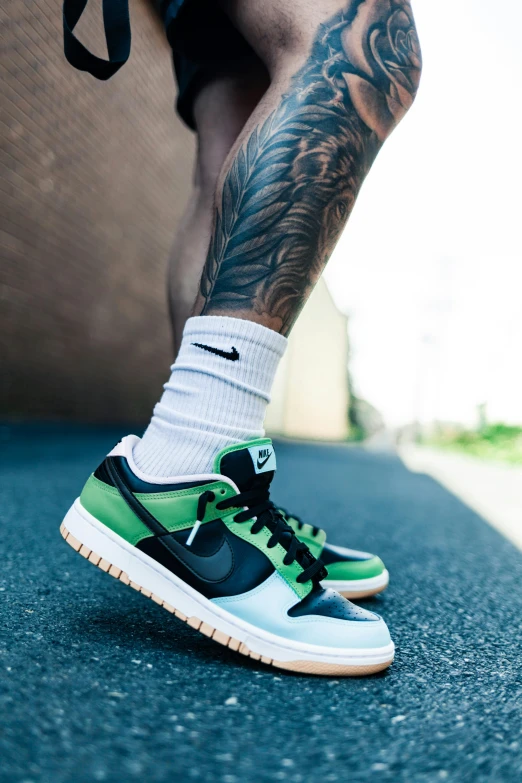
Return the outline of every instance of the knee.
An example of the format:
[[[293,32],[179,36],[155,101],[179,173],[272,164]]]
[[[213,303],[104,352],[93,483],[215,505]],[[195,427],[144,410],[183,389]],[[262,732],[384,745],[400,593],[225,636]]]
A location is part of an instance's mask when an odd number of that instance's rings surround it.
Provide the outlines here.
[[[350,101],[362,121],[383,141],[403,117],[411,106],[416,96],[420,80],[422,64],[420,45],[409,0],[364,0],[359,5],[354,18],[343,25],[340,33],[338,54],[348,67],[342,74]]]
[[[301,93],[330,104],[341,101],[350,110],[355,110],[361,121],[383,141],[403,117],[412,104],[419,86],[421,71],[421,49],[409,0],[349,0],[341,10],[317,24],[312,42],[306,44],[306,55],[300,54],[302,65],[294,77],[294,85]],[[295,50],[303,47],[303,36],[295,32],[284,39],[283,45],[277,48],[279,61],[292,60],[295,56]]]

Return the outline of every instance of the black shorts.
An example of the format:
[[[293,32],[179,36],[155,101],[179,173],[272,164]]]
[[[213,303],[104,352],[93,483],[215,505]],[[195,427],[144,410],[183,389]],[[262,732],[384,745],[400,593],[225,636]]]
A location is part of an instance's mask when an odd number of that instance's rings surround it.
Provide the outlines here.
[[[216,0],[167,0],[162,5],[162,14],[168,39],[173,51],[174,69],[178,85],[177,111],[181,118],[191,129],[195,129],[193,110],[194,101],[199,89],[216,75],[236,71],[241,64],[256,57],[252,49],[219,6]]]

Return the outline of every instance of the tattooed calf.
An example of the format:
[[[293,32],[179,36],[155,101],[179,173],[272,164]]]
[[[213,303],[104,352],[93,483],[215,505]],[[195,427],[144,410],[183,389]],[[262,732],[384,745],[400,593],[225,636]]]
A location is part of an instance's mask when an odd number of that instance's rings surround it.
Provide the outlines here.
[[[321,26],[307,62],[293,78],[290,91],[282,97],[280,105],[252,134],[237,154],[224,181],[220,207],[216,212],[214,231],[202,279],[203,314],[232,311],[253,311],[279,323],[282,334],[288,333],[310,291],[324,268],[365,177],[382,143],[412,103],[420,78],[420,50],[408,0],[352,0],[346,9]]]

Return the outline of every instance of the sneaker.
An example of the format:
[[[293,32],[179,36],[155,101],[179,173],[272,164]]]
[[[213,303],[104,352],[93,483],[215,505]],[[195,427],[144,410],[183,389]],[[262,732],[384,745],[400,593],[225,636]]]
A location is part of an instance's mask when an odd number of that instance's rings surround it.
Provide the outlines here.
[[[272,442],[265,438],[226,448],[216,457],[214,474],[161,478],[144,475],[134,464],[133,449],[139,438],[127,436],[110,453],[88,481],[62,523],[61,532],[67,543],[92,563],[158,603],[197,630],[221,644],[261,662],[292,671],[335,676],[371,674],[387,668],[393,660],[394,648],[385,622],[377,615],[355,606],[333,590],[321,588],[320,582],[327,577],[325,567],[298,538],[269,499],[269,488],[276,465]]]
[[[350,599],[359,599],[372,596],[385,590],[389,583],[389,573],[383,562],[378,556],[365,552],[332,545],[326,543],[326,532],[320,528],[303,522],[299,517],[280,508],[280,512],[301,541],[305,543],[316,558],[320,558],[328,571],[328,576],[322,582],[323,587],[333,589]]]

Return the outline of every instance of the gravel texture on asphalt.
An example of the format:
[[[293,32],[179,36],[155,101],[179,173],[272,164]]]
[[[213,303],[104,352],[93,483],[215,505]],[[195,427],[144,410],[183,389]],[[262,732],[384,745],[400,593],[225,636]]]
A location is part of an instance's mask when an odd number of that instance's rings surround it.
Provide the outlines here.
[[[287,674],[237,655],[196,632],[147,599],[92,566],[64,543],[57,528],[87,477],[122,433],[118,429],[56,426],[4,426],[0,428],[0,516],[1,520],[0,619],[0,781],[11,783],[89,783],[99,781],[203,781],[207,783],[343,783],[363,781],[443,781],[522,781],[522,554],[431,477],[410,473],[397,457],[344,446],[279,443],[277,448],[279,467],[272,494],[279,503],[327,529],[331,542],[380,553],[392,575],[388,592],[362,604],[384,615],[397,646],[396,661],[387,672],[367,679],[334,680]]]

